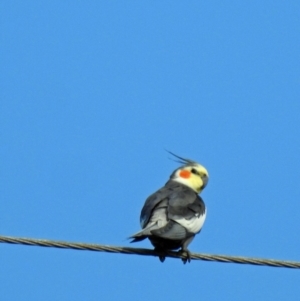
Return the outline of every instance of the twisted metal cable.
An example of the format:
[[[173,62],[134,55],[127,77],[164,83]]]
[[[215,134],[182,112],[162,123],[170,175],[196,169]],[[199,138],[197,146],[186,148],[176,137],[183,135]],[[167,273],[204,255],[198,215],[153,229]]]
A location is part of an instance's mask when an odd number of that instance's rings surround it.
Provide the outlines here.
[[[154,250],[139,248],[124,247],[104,245],[95,244],[79,243],[60,241],[16,237],[4,236],[0,236],[0,243],[5,243],[26,245],[46,247],[62,248],[66,249],[85,250],[103,252],[127,254],[150,256],[157,256],[162,255]],[[192,253],[190,258],[193,260],[200,260],[222,262],[231,263],[246,264],[266,266],[291,268],[300,269],[300,262],[268,259],[255,258],[219,255],[208,254]],[[184,258],[183,255],[171,251],[163,254],[167,257],[176,258]]]

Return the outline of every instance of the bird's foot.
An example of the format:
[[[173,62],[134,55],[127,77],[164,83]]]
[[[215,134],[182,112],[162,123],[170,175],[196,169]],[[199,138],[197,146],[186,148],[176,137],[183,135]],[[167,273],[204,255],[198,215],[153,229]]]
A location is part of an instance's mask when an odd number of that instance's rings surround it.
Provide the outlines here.
[[[158,253],[159,260],[163,263],[164,262],[166,257],[165,254],[161,249],[155,248],[154,251]]]
[[[191,253],[190,251],[186,249],[187,250],[181,249],[183,250],[178,251],[178,254],[183,256],[183,258],[181,258],[183,263],[186,264],[188,261],[190,264],[191,258]]]

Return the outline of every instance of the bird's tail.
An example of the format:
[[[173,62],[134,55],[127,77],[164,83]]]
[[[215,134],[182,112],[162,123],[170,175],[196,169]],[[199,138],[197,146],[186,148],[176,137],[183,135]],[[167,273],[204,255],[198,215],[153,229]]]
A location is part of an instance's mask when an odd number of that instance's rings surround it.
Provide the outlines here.
[[[156,229],[156,223],[155,223],[151,225],[130,236],[129,239],[134,239],[130,242],[132,243],[144,240],[145,239],[150,235],[151,235],[151,229],[152,231],[155,227]]]

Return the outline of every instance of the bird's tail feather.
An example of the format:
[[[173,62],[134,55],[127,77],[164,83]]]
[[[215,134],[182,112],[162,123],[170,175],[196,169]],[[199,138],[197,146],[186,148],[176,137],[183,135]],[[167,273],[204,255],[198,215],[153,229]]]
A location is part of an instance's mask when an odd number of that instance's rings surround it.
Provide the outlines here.
[[[130,236],[129,239],[134,239],[131,242],[131,243],[136,242],[143,240],[149,236],[150,234],[151,236],[151,230],[155,229],[156,223],[155,223],[151,225]]]

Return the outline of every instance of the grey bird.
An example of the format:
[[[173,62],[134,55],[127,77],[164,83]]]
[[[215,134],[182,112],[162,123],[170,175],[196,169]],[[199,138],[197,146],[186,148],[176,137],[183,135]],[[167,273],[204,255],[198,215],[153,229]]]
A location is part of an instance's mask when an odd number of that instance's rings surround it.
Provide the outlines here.
[[[180,157],[170,152],[174,156],[179,159],[178,163],[184,164],[173,172],[165,186],[154,193],[147,198],[141,212],[140,219],[142,230],[130,236],[133,242],[141,241],[148,238],[159,254],[159,258],[162,263],[165,259],[165,252],[171,250],[179,250],[179,254],[183,254],[182,263],[190,262],[191,258],[191,254],[187,247],[194,238],[196,234],[200,232],[203,226],[206,216],[206,208],[202,199],[198,194],[204,189],[208,182],[208,172],[203,166],[194,161]]]

